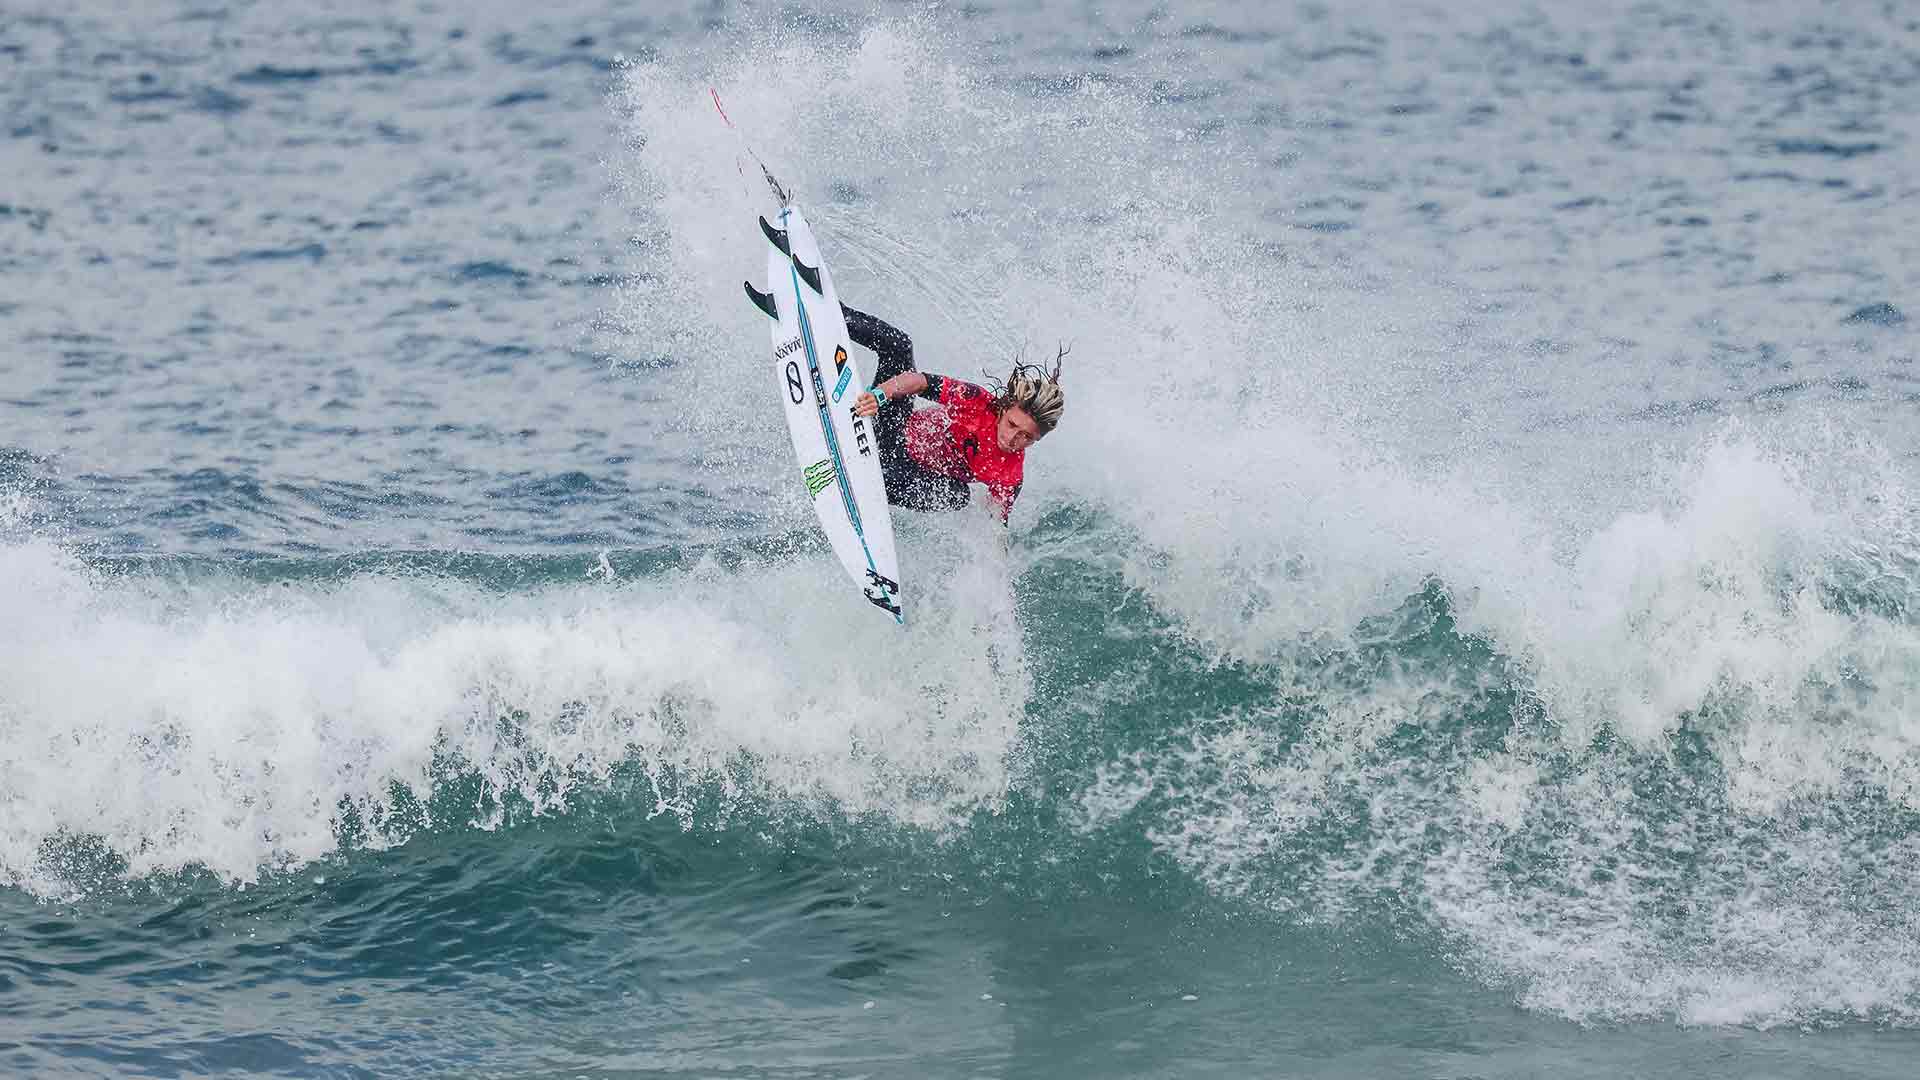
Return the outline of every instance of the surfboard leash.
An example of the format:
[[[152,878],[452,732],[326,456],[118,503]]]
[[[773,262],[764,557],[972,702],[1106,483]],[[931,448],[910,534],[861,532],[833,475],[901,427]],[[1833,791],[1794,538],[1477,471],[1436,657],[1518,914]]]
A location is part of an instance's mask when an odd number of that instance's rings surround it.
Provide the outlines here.
[[[742,150],[754,160],[775,196],[780,207],[784,208],[790,204],[791,200],[788,189],[777,179],[747,141],[745,136],[733,123],[727,113],[715,88],[710,86],[710,94],[717,111],[728,128],[738,139]],[[736,156],[736,167],[743,177],[745,176],[743,163]]]

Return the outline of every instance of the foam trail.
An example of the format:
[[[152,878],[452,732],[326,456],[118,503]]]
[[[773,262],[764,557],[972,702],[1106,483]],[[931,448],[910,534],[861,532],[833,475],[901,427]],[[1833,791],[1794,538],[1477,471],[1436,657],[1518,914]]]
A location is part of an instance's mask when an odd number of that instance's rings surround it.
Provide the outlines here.
[[[698,802],[755,811],[868,815],[938,830],[999,799],[1008,785],[1004,762],[1026,684],[1005,588],[984,577],[964,591],[916,595],[918,617],[907,632],[880,622],[809,562],[749,567],[737,578],[713,568],[620,586],[558,586],[502,597],[454,581],[361,576],[334,587],[178,586],[162,577],[99,578],[46,544],[2,547],[8,631],[21,630],[0,668],[1,788],[0,871],[10,883],[57,895],[76,874],[66,842],[80,837],[113,853],[132,877],[199,866],[236,882],[335,852],[346,812],[370,825],[372,843],[403,839],[410,827],[397,798],[428,805],[446,780],[478,779],[481,795],[463,814],[480,827],[496,826],[509,803],[535,813],[561,811],[580,788],[602,789],[618,774],[646,774],[658,806],[693,823]],[[906,664],[929,650],[945,659],[936,671]]]

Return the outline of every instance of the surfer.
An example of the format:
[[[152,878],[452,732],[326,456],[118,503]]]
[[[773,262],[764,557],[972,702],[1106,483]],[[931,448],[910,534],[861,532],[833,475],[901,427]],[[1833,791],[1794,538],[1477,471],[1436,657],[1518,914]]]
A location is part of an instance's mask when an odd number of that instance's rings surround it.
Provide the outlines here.
[[[1056,427],[1065,403],[1059,380],[1062,349],[1050,373],[1038,365],[1017,363],[1003,384],[990,389],[952,378],[915,370],[910,337],[878,318],[842,305],[850,338],[878,355],[874,387],[855,398],[854,414],[872,418],[889,503],[921,511],[955,510],[969,504],[971,482],[984,483],[1003,524],[1022,486],[1025,450]],[[935,402],[937,407],[915,410],[910,402],[915,395]]]

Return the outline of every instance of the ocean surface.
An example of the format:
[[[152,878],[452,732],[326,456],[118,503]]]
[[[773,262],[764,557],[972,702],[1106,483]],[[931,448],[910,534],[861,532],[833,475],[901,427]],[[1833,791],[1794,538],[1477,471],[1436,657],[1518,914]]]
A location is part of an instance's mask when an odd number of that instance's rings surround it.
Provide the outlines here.
[[[269,3],[10,0],[0,36],[0,1075],[30,1077],[945,1077],[1907,1078],[1920,1057],[1920,9],[1899,2],[855,4]],[[743,281],[764,267],[754,153],[797,191],[848,301],[908,330],[923,368],[978,381],[1066,344],[1064,423],[1033,451],[1009,530],[981,512],[898,516],[905,629],[850,589],[814,526]]]

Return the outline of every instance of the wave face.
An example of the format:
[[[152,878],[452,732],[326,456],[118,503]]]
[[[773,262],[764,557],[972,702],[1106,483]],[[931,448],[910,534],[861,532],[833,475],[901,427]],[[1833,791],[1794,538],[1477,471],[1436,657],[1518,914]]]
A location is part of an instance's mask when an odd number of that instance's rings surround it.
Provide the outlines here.
[[[1,1061],[24,1072],[250,1073],[1248,1075],[1309,1061],[1316,1075],[1750,1072],[1781,1068],[1904,1076],[1920,1011],[1920,568],[1911,382],[1914,209],[1886,168],[1912,150],[1896,106],[1920,59],[1882,11],[1839,25],[1790,8],[1620,13],[999,11],[636,14],[582,5],[558,22],[493,9],[338,20],[268,11],[147,13],[139,25],[53,14],[0,30],[39,150],[0,215],[0,258],[71,295],[1,308],[0,586],[0,921],[18,934],[1,948]],[[759,253],[757,157],[802,195],[846,299],[909,330],[922,368],[980,381],[1065,344],[1067,416],[1034,453],[1010,531],[980,513],[900,515],[905,631],[852,596],[818,537],[760,368],[764,329],[739,292]],[[183,176],[176,198],[138,214],[155,175]]]

